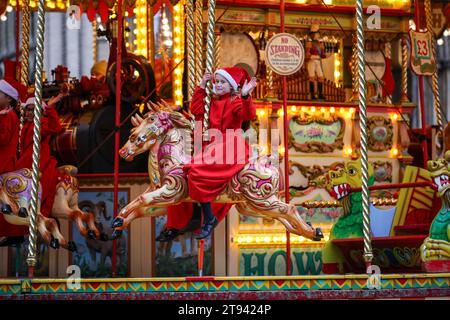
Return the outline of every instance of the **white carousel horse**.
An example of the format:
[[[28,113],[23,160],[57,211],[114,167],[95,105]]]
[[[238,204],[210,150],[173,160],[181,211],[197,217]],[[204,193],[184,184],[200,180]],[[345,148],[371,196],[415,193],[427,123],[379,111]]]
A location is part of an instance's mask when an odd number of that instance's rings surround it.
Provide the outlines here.
[[[123,230],[135,219],[146,215],[153,216],[158,213],[152,208],[159,207],[165,207],[184,201],[192,201],[188,196],[188,183],[183,171],[183,166],[191,161],[191,139],[193,132],[193,126],[191,120],[181,113],[166,105],[147,103],[149,110],[144,119],[138,116],[132,118],[133,128],[128,141],[120,150],[121,157],[131,162],[135,156],[149,150],[149,164],[150,184],[147,190],[121,210],[113,222],[113,238],[120,236]],[[279,172],[270,162],[269,157],[263,156],[245,165],[244,169],[234,176],[223,193],[218,196],[215,202],[222,202],[235,203],[238,212],[245,215],[279,220],[291,233],[315,240],[320,240],[323,236],[320,228],[314,228],[302,219],[296,207],[280,200],[278,196]]]

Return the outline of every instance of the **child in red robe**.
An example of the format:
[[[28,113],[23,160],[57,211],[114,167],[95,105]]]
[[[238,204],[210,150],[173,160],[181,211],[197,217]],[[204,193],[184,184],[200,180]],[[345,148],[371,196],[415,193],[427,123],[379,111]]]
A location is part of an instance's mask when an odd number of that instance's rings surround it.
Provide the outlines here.
[[[203,239],[209,236],[218,223],[218,219],[212,214],[211,203],[226,187],[233,176],[243,169],[248,162],[250,152],[249,147],[242,134],[241,126],[243,122],[253,120],[256,114],[256,109],[252,102],[250,94],[256,86],[256,78],[251,79],[246,71],[239,67],[220,68],[214,73],[214,94],[211,102],[209,116],[209,125],[211,140],[203,143],[201,150],[195,154],[192,161],[183,168],[188,178],[188,187],[190,197],[200,203],[203,214],[203,223],[201,232],[197,235],[197,239]],[[196,89],[192,97],[191,112],[195,117],[196,121],[203,123],[205,110],[206,84],[213,79],[211,73],[205,73],[200,85]],[[232,135],[226,133],[228,129],[232,129]],[[244,150],[240,150],[238,146],[244,146]],[[194,209],[194,219],[196,218]]]

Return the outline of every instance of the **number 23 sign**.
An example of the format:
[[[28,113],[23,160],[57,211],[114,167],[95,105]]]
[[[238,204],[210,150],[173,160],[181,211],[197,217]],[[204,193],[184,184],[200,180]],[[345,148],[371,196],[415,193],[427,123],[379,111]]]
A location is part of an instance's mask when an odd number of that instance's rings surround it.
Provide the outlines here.
[[[413,30],[410,30],[409,33],[411,44],[411,67],[414,72],[418,75],[429,76],[433,74],[436,69],[436,65],[435,58],[432,53],[431,44],[433,40],[432,33],[430,32],[417,32]]]

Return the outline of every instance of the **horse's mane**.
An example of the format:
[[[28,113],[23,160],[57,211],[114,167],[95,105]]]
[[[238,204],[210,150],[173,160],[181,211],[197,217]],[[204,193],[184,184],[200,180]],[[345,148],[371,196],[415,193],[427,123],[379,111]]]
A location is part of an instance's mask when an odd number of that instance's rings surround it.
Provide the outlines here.
[[[193,128],[193,122],[192,124],[193,117],[190,113],[184,110],[177,106],[172,106],[168,104],[162,99],[161,102],[156,104],[152,102],[148,102],[147,106],[150,112],[165,112],[169,114],[169,118],[173,124],[175,128],[187,129],[192,130]]]

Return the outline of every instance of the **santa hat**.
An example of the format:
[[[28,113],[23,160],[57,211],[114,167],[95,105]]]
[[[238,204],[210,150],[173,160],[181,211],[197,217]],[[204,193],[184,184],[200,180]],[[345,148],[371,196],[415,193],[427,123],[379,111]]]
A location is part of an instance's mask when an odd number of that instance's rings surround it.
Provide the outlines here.
[[[4,80],[0,80],[0,91],[2,92],[16,101],[19,100],[19,93],[16,88],[8,82]]]
[[[36,102],[35,96],[33,95],[34,96],[29,96],[25,103],[22,103],[22,108],[28,105],[32,105],[35,106]],[[47,106],[45,102],[42,99],[42,107],[46,107]]]
[[[246,80],[250,82],[250,77],[247,71],[244,69],[240,67],[224,67],[224,68],[216,70],[214,74],[215,75],[220,75],[224,77],[230,84],[235,91],[237,91],[239,86],[240,87],[242,88]]]

